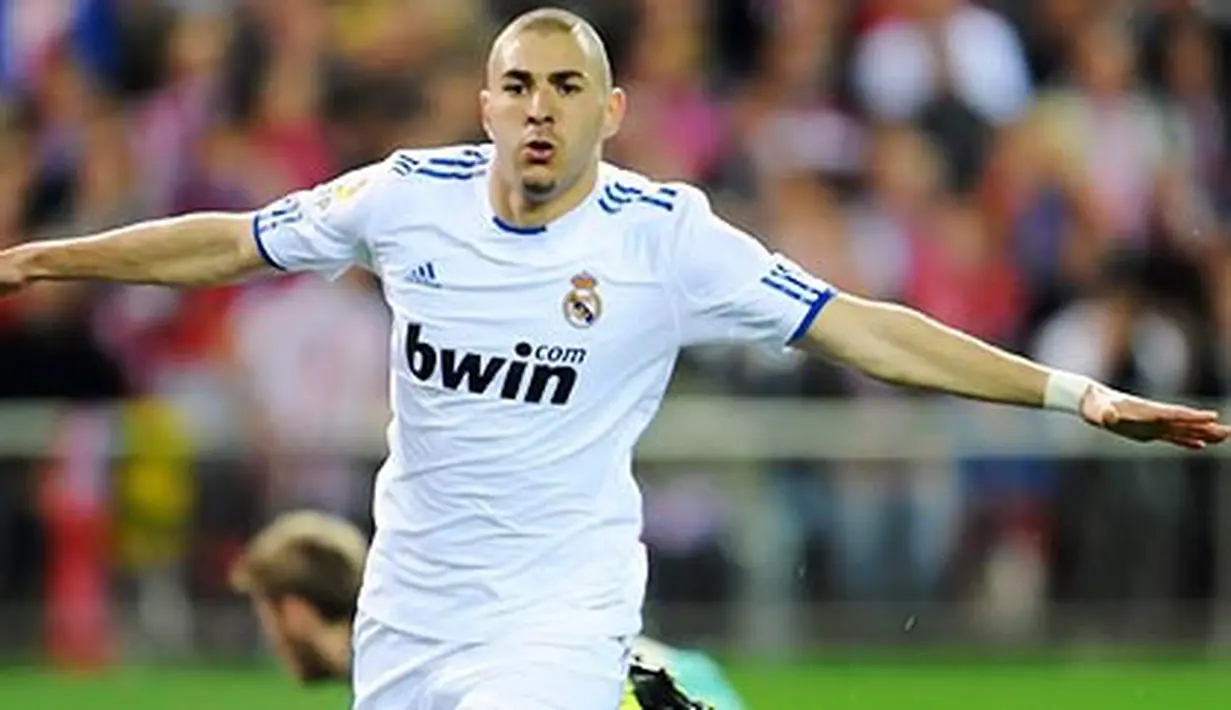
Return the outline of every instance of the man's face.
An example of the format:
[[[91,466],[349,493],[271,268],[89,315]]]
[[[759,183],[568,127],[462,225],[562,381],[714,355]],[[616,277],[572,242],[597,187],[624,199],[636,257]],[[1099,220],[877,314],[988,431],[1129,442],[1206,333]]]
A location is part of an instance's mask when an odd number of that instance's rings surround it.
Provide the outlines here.
[[[596,49],[573,34],[558,30],[527,30],[502,40],[495,48],[488,67],[487,87],[481,96],[484,127],[496,148],[496,168],[510,184],[518,186],[526,197],[537,202],[549,200],[573,186],[598,159],[600,142],[615,134],[623,111],[623,93],[607,88],[602,59]]]
[[[311,684],[333,679],[335,673],[313,641],[314,632],[302,613],[296,613],[287,606],[298,602],[293,600],[276,601],[263,597],[253,598],[253,604],[264,636],[271,645],[284,668],[300,683]]]

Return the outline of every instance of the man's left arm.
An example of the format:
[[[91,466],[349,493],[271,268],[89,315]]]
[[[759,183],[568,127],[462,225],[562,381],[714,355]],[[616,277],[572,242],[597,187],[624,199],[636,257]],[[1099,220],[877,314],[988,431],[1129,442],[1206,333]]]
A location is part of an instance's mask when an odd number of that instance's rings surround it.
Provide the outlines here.
[[[769,253],[758,241],[714,214],[704,193],[692,187],[679,184],[680,208],[666,235],[668,273],[682,346],[737,340],[781,347],[783,343],[824,355],[884,381],[998,403],[1058,410],[1080,415],[1085,421],[1138,441],[1160,440],[1193,449],[1225,440],[1230,432],[1218,422],[1218,413],[1154,402],[1119,392],[1072,373],[1051,369],[998,349],[909,308],[843,294],[783,256]]]
[[[1155,402],[1118,392],[1088,378],[1041,365],[988,344],[907,307],[837,293],[816,316],[804,336],[794,344],[807,352],[826,356],[877,379],[899,385],[949,393],[966,398],[1018,406],[1053,409],[1079,415],[1089,423],[1138,441],[1159,440],[1196,450],[1227,439],[1229,429],[1218,422],[1217,412]]]

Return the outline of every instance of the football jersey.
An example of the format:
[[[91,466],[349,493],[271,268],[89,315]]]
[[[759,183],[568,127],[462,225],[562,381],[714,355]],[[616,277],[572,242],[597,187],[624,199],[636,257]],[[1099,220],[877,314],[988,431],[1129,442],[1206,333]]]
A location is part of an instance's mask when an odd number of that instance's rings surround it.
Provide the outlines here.
[[[253,231],[262,255],[277,269],[338,274],[357,264],[378,275],[392,318],[388,456],[377,476],[373,509],[375,529],[359,603],[365,613],[408,634],[454,641],[480,641],[516,635],[539,638],[635,635],[639,629],[648,562],[641,542],[642,502],[631,469],[634,445],[660,405],[681,347],[716,341],[755,341],[780,349],[805,332],[834,291],[715,215],[702,191],[683,183],[661,184],[604,162],[593,192],[577,207],[543,227],[513,226],[495,215],[488,195],[491,146],[456,146],[403,151],[311,190],[291,194],[254,214]]]

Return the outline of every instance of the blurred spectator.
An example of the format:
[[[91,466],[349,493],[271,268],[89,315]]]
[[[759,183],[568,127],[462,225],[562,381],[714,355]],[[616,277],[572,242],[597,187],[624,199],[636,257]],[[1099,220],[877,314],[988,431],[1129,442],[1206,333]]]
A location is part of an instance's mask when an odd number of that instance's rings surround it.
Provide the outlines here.
[[[769,245],[812,272],[821,275],[839,287],[860,291],[860,274],[854,261],[840,204],[834,191],[820,175],[807,172],[790,172],[780,168],[767,183],[762,194],[761,232]]]
[[[392,149],[409,142],[414,145],[434,145],[464,142],[480,142],[486,139],[482,131],[476,108],[475,86],[485,80],[481,68],[485,60],[476,55],[466,54],[441,63],[422,79],[421,85],[425,94],[434,98],[429,105],[423,106],[416,115],[388,135],[385,148]]]
[[[855,265],[846,278],[858,278],[859,291],[870,297],[897,299],[903,298],[916,246],[932,205],[943,195],[941,158],[934,144],[917,131],[906,127],[882,127],[873,132],[867,157],[865,189],[847,206],[850,248]],[[837,273],[821,272],[832,278],[837,278]]]
[[[709,49],[707,4],[698,0],[641,0],[641,20],[624,84],[636,104],[612,146],[613,153],[626,161],[642,166],[647,173],[659,179],[677,179],[704,181],[714,175],[726,137],[725,116],[711,94],[703,70]]]
[[[357,465],[366,461],[341,453],[380,425],[374,418],[386,391],[388,318],[365,273],[352,273],[335,285],[313,278],[293,278],[250,291],[235,304],[229,321],[231,383],[244,431],[254,438],[261,474],[267,478],[270,513],[302,507],[319,508],[350,516],[358,512],[358,490],[369,482]]]
[[[847,464],[836,467],[834,542],[837,550],[834,582],[841,599],[851,602],[916,601],[937,601],[946,590],[946,572],[960,526],[960,491],[954,469],[947,462],[914,464],[874,463]]]
[[[44,2],[18,2],[4,8],[2,28],[6,36],[0,54],[0,86],[7,93],[25,90],[41,81],[46,59],[64,39],[72,24],[74,3],[67,0],[51,0]]]
[[[80,65],[70,53],[59,49],[47,58],[42,79],[26,98],[34,119],[34,127],[31,135],[35,178],[29,198],[32,203],[32,216],[37,226],[49,221],[68,221],[74,208],[73,177],[80,161],[85,119],[94,114],[100,98]]]
[[[1192,502],[1191,481],[1183,475],[1183,464],[1172,461],[1128,461],[1084,461],[1064,466],[1069,475],[1061,476],[1055,515],[1056,590],[1061,599],[1110,600],[1123,597],[1133,600],[1175,599],[1183,576],[1176,574],[1177,561],[1185,558],[1179,547],[1192,523],[1185,514]],[[1061,311],[1041,327],[1032,352],[1041,362],[1090,375],[1115,386],[1156,397],[1181,397],[1195,389],[1198,335],[1188,327],[1188,317],[1147,289],[1140,270],[1149,266],[1142,259],[1122,258],[1110,262],[1096,290]],[[1134,549],[1133,565],[1119,564],[1105,553],[1108,548]],[[1124,616],[1098,617],[1092,623],[1125,624]]]
[[[714,624],[714,619],[730,618],[730,606],[735,600],[737,564],[728,535],[731,514],[729,501],[717,483],[716,472],[707,470],[683,471],[677,470],[660,477],[648,476],[643,484],[646,523],[643,535],[653,570],[647,589],[647,599],[662,610],[659,632],[677,638],[698,640],[709,634],[730,631],[726,624]]]
[[[1176,204],[1176,192],[1187,185],[1176,176],[1188,174],[1181,155],[1172,148],[1159,107],[1138,89],[1133,40],[1127,28],[1117,20],[1100,18],[1079,32],[1073,54],[1073,84],[1047,91],[1036,108],[1043,146],[1059,179],[1082,209],[1081,251],[1074,251],[1076,273],[1091,276],[1104,249],[1143,248],[1149,244],[1153,219],[1160,204]],[[1174,191],[1164,196],[1165,187]]]
[[[1182,13],[1161,22],[1161,85],[1169,101],[1165,106],[1182,152],[1182,164],[1189,167],[1190,172],[1182,177],[1193,185],[1200,203],[1189,209],[1215,213],[1224,218],[1231,213],[1231,171],[1228,144],[1231,133],[1224,91],[1222,63],[1214,29],[1204,18],[1194,13]],[[1203,225],[1213,224],[1214,214],[1203,214],[1199,219]]]
[[[1000,16],[967,0],[900,0],[889,5],[866,32],[855,52],[855,86],[863,105],[875,122],[918,121],[939,143],[948,166],[947,181],[955,187],[968,190],[980,177],[990,127],[1015,120],[1027,108],[1031,90],[1021,43],[1011,25]]]
[[[74,203],[72,212],[49,217],[40,233],[45,237],[66,236],[112,228],[143,217],[146,213],[135,183],[134,158],[119,108],[105,99],[98,101],[81,120],[76,173],[65,186]]]
[[[838,101],[841,80],[838,60],[843,14],[840,3],[815,3],[804,0],[782,1],[769,22],[768,36],[762,47],[759,67],[736,100],[739,151],[748,157],[758,187],[778,179],[782,173],[811,172],[827,175],[847,186],[855,179],[865,158],[862,127]]]
[[[1211,284],[1214,324],[1213,343],[1216,356],[1216,366],[1222,392],[1231,391],[1231,255],[1225,254],[1215,260],[1212,270]]]
[[[1032,77],[1037,84],[1053,85],[1064,80],[1078,32],[1096,19],[1114,10],[1118,0],[1040,0],[1030,3],[1021,3],[1014,0],[993,0],[989,5],[1012,21],[1025,41],[1025,52]]]
[[[262,202],[274,199],[280,195],[325,181],[336,172],[337,166],[328,142],[323,111],[334,65],[329,39],[328,13],[325,4],[317,0],[276,0],[261,6],[266,11],[259,19],[268,34],[266,62],[259,79],[257,97],[250,116],[252,134],[249,148],[264,162],[279,173],[280,181],[269,186],[269,192],[258,197]]]
[[[198,162],[197,145],[206,138],[210,126],[226,108],[223,63],[230,36],[230,19],[218,9],[198,10],[193,9],[175,16],[169,29],[165,60],[159,63],[164,69],[163,85],[140,103],[130,122],[132,134],[129,139],[143,148],[135,156],[144,209],[149,214],[164,214],[181,210],[186,206],[178,200],[201,169]]]
[[[1073,215],[1073,203],[1061,184],[1049,173],[1047,161],[1038,149],[1036,125],[1024,123],[1001,130],[992,147],[981,192],[986,224],[993,240],[999,241],[1011,250],[1013,263],[1022,278],[1026,301],[1022,304],[1023,334],[1032,330],[1040,317],[1058,301],[1069,296],[1068,272],[1066,268],[1069,245],[1081,237],[1074,233],[1078,228]]]
[[[1003,18],[974,3],[958,0],[898,0],[879,4],[883,7],[868,23],[856,52],[854,68],[859,95],[870,113],[878,120],[899,121],[914,119],[926,105],[944,93],[951,92],[986,119],[1000,124],[1020,115],[1030,97],[1020,42],[1011,26]]]
[[[0,329],[0,400],[50,399],[76,401],[94,401],[118,398],[128,391],[127,383],[117,363],[94,336],[90,323],[91,287],[78,284],[45,283],[30,289],[17,298],[13,306],[19,313]]]
[[[7,247],[22,242],[29,222],[27,196],[34,178],[32,151],[27,131],[20,123],[19,110],[11,104],[0,104],[0,243]],[[0,315],[7,310],[4,302],[0,302]]]
[[[995,240],[987,228],[983,215],[973,201],[956,198],[940,202],[931,216],[926,233],[914,242],[914,254],[903,294],[907,302],[942,321],[990,342],[1009,345],[1017,335],[1023,314],[1024,294],[1018,273],[1003,243]]]
[[[1149,267],[1145,259],[1122,257],[1109,262],[1098,288],[1076,300],[1039,327],[1031,352],[1042,362],[1085,374],[1105,382],[1114,382],[1151,396],[1160,398],[1181,396],[1194,388],[1195,335],[1188,326],[1187,314],[1177,311],[1148,290],[1141,270]]]
[[[859,273],[854,267],[848,236],[835,192],[819,174],[807,170],[805,165],[793,170],[785,164],[767,171],[762,189],[762,232],[769,245],[813,272],[834,280],[836,286],[858,290]],[[832,563],[834,501],[829,464],[803,460],[781,460],[768,462],[769,485],[785,514],[778,524],[785,569],[793,571],[807,599],[815,600],[831,596],[835,585]],[[739,394],[756,396],[818,398],[842,394],[844,386],[835,368],[805,358],[796,352],[767,353],[758,348],[743,347],[733,350],[724,378]]]

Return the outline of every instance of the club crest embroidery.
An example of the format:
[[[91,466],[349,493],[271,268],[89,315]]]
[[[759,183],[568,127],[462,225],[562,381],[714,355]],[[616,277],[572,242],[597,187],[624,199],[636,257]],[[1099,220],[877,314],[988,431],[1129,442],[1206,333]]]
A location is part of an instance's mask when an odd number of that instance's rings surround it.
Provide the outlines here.
[[[586,272],[582,272],[571,279],[572,288],[566,295],[563,301],[563,315],[568,323],[577,328],[590,328],[601,316],[603,307],[601,298],[597,291],[597,281],[592,275]]]

